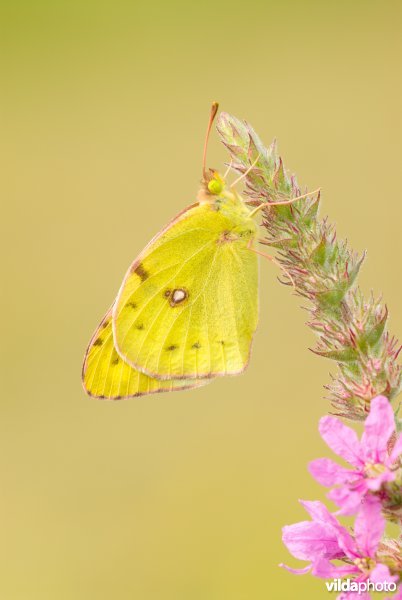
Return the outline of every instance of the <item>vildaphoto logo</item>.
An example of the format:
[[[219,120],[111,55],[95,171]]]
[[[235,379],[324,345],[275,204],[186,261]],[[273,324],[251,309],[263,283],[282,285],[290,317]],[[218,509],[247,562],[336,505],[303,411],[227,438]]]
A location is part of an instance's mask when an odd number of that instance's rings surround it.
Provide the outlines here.
[[[373,582],[368,579],[365,581],[354,581],[349,579],[345,580],[339,579],[334,579],[334,580],[325,582],[326,587],[328,592],[357,592],[359,595],[367,592],[395,592],[397,587],[395,582]]]

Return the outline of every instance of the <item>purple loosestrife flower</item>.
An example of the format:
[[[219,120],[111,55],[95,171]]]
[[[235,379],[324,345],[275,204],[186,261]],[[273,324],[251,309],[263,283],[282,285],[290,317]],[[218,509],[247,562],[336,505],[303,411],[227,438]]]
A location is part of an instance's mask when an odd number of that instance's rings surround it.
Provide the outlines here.
[[[333,559],[342,559],[345,555],[344,549],[340,546],[339,539],[343,536],[344,529],[337,520],[328,510],[325,505],[318,501],[300,501],[313,520],[305,521],[284,527],[282,539],[289,552],[298,559],[307,561],[311,564],[301,569],[294,569],[283,564],[279,565],[296,574],[304,574],[311,571],[314,576],[321,577],[322,561],[328,562]],[[355,572],[353,566],[342,567],[342,575]]]
[[[350,575],[356,583],[366,582],[369,578],[372,583],[395,583],[399,578],[391,574],[388,567],[378,561],[377,552],[385,527],[385,520],[381,513],[381,504],[378,498],[370,495],[362,504],[356,518],[354,528],[354,537],[349,533],[327,509],[321,502],[301,502],[313,520],[283,527],[283,541],[290,553],[302,560],[307,560],[311,563],[303,569],[294,569],[282,564],[284,568],[295,574],[303,574],[309,571],[315,576],[326,579],[333,578],[339,578]],[[361,600],[366,600],[371,597],[366,594],[355,595],[353,591],[338,595],[338,600],[350,600],[357,597]],[[334,565],[331,561],[335,559],[343,561],[345,565]]]
[[[320,420],[319,429],[322,438],[333,451],[352,465],[352,469],[345,468],[329,459],[323,458],[312,461],[309,466],[310,472],[319,483],[327,487],[338,485],[339,487],[329,492],[328,497],[336,503],[340,508],[339,514],[356,514],[364,497],[370,492],[378,492],[384,483],[394,481],[398,459],[402,453],[402,434],[397,439],[390,453],[388,444],[395,431],[395,424],[393,411],[388,399],[383,396],[378,396],[372,400],[370,413],[366,420],[364,433],[360,442],[355,431],[343,424],[339,419],[329,416],[324,417]]]

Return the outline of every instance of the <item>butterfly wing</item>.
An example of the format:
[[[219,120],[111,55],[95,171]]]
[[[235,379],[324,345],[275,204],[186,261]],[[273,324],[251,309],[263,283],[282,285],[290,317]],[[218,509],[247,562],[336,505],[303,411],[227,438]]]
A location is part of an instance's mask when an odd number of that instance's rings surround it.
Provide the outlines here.
[[[247,366],[253,334],[258,322],[258,273],[257,256],[247,248],[251,236],[255,235],[255,224],[209,204],[202,204],[191,207],[180,215],[150,243],[128,270],[117,298],[113,312],[114,339],[117,351],[128,363],[140,371],[158,379],[193,379],[240,373]]]
[[[168,380],[160,381],[150,377],[134,369],[121,358],[114,348],[111,318],[111,311],[109,311],[104,318],[97,329],[88,347],[83,367],[83,385],[88,394],[96,398],[119,399],[156,393],[186,389],[201,386],[204,382],[182,380],[178,381]]]

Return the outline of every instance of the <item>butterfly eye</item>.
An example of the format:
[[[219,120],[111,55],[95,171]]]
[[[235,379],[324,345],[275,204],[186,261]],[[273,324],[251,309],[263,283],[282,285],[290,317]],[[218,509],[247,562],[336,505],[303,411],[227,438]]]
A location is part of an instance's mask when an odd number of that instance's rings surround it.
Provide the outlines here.
[[[215,177],[211,179],[208,183],[208,189],[211,193],[215,195],[219,195],[223,190],[224,186],[224,184],[220,177],[216,174]]]

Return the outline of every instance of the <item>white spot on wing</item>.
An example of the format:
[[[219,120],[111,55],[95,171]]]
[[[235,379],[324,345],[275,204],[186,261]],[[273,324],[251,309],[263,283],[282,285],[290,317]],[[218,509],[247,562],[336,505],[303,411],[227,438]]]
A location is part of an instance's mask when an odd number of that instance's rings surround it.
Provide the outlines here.
[[[172,302],[176,304],[179,303],[185,299],[187,294],[186,293],[184,290],[180,289],[175,289],[172,295]]]

